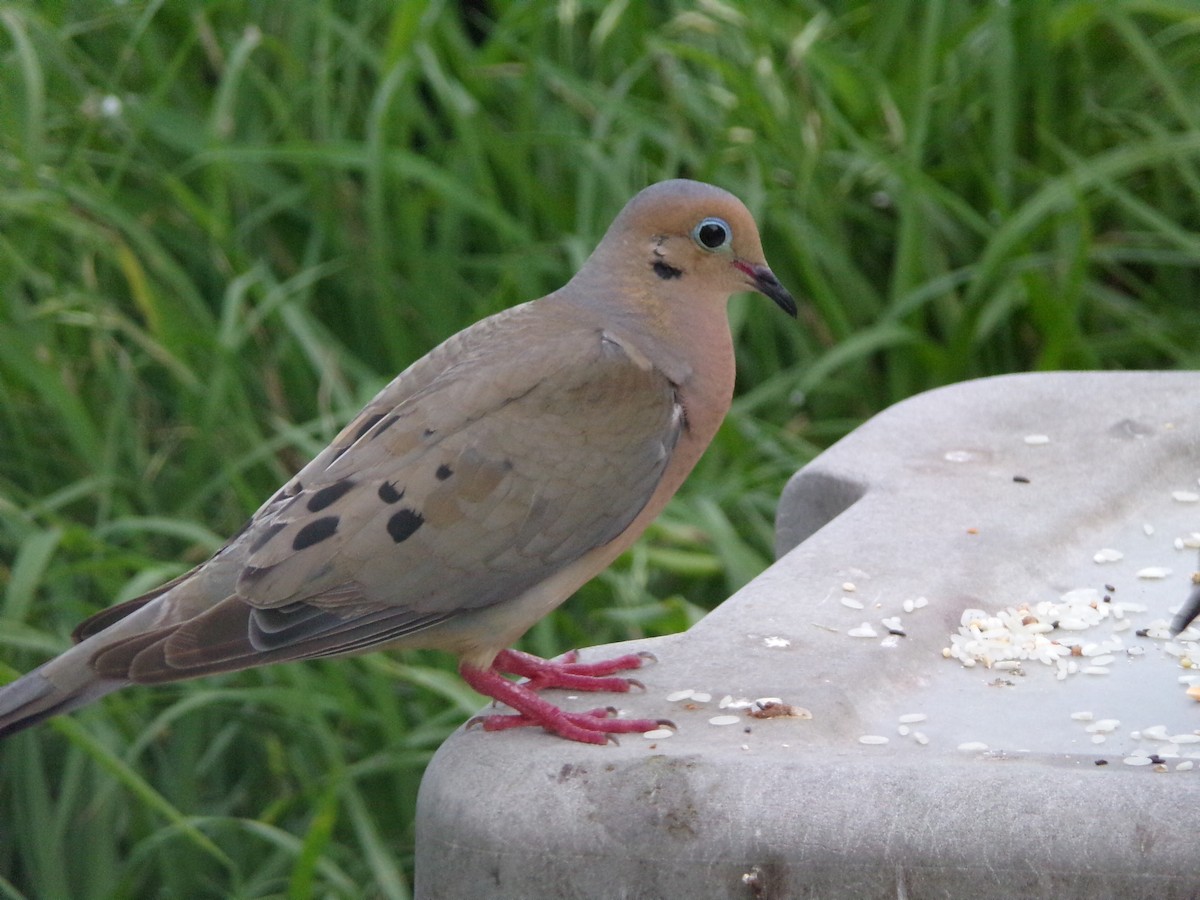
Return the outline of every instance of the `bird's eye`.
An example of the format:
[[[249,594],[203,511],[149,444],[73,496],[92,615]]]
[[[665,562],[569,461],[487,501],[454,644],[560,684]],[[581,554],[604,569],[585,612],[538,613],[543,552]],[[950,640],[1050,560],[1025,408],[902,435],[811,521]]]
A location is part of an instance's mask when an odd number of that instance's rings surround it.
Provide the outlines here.
[[[728,245],[732,239],[732,231],[729,225],[724,220],[714,217],[707,217],[698,224],[693,231],[692,235],[697,244],[706,250],[713,251],[720,249]]]

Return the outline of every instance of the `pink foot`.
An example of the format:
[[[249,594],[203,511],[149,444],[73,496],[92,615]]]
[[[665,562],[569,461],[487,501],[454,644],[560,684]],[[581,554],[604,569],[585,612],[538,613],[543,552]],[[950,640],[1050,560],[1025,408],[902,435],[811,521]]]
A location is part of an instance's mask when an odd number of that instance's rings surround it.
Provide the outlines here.
[[[618,672],[639,668],[655,658],[650,654],[631,654],[590,663],[577,663],[578,651],[572,650],[556,661],[547,660],[521,651],[506,649],[497,654],[492,667],[497,672],[521,676],[529,680],[523,685],[534,691],[550,688],[560,688],[569,690],[625,693],[633,687],[645,688],[640,681],[621,677],[606,677]]]
[[[663,727],[675,727],[668,720],[615,719],[616,710],[610,707],[593,709],[582,713],[567,712],[536,694],[537,690],[554,687],[576,690],[627,692],[632,684],[641,685],[629,679],[609,676],[614,672],[639,667],[651,657],[634,654],[590,664],[576,663],[577,654],[573,652],[562,662],[552,662],[519,651],[503,650],[490,668],[482,669],[461,665],[460,672],[465,681],[477,691],[516,710],[516,715],[493,714],[475,717],[467,725],[482,724],[486,732],[538,725],[567,739],[594,744],[608,744],[612,733],[640,733]],[[524,684],[511,681],[501,673],[516,674],[530,679]]]

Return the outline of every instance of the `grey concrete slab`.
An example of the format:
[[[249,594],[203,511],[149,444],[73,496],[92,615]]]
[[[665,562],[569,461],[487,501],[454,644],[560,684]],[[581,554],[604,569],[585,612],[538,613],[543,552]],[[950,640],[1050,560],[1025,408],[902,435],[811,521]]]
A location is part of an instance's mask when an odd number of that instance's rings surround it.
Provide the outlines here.
[[[1200,373],[1055,373],[985,379],[919,395],[875,417],[796,475],[780,500],[777,563],[685,634],[585,652],[585,660],[637,648],[654,651],[660,663],[639,673],[647,692],[617,699],[625,716],[672,717],[680,730],[667,740],[625,736],[618,747],[584,747],[526,729],[500,734],[458,732],[438,751],[422,783],[417,822],[417,893],[420,898],[907,897],[1183,898],[1200,896],[1200,767],[1190,769],[1200,709],[1179,680],[1195,644],[1139,635],[1185,599],[1197,561],[1191,535],[1200,531],[1200,480]],[[1019,617],[1057,618],[1045,639],[1086,647],[1091,656],[1067,657],[1079,670],[1060,679],[1058,665],[1024,661],[1017,670],[967,666],[943,655],[968,608],[975,623],[1024,603]],[[725,698],[776,698],[811,711],[811,718],[758,719],[718,705]],[[1100,622],[1078,630],[1062,594],[1091,588]],[[1113,660],[1084,672],[1107,641]],[[1128,765],[1124,759],[1153,752],[1162,764]],[[888,636],[882,620],[897,616],[905,636]],[[567,708],[588,708],[596,702],[557,694]],[[687,688],[712,699],[667,700]],[[975,647],[1002,648],[998,630]],[[903,714],[927,716],[899,732]],[[736,725],[709,724],[718,715],[736,715]],[[887,737],[887,744],[863,744],[863,736]]]

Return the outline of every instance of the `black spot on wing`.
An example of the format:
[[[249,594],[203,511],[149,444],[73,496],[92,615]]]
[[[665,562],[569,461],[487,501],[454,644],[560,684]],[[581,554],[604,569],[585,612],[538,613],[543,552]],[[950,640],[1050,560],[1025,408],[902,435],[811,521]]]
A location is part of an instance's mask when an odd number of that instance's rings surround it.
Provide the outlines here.
[[[393,425],[400,419],[400,416],[392,414],[388,416],[377,428],[372,436],[372,440],[376,438]]]
[[[326,516],[308,523],[298,531],[293,541],[293,550],[299,551],[325,540],[335,534],[340,520],[338,516]]]
[[[387,525],[387,529],[394,542],[401,543],[413,535],[424,523],[424,517],[414,510],[405,508],[398,511],[389,518]]]
[[[680,269],[670,265],[661,260],[655,260],[652,265],[652,269],[659,278],[666,280],[675,279],[681,277],[684,272]]]
[[[378,496],[384,503],[391,504],[398,502],[404,495],[404,489],[397,489],[394,483],[385,481],[381,483],[378,489]]]
[[[317,512],[330,506],[348,492],[354,485],[354,480],[347,478],[324,487],[312,494],[307,504],[307,509],[311,512]]]
[[[355,434],[354,441],[360,439],[386,416],[382,412],[371,416],[364,421]]]
[[[449,465],[441,464],[436,471],[436,478],[440,481],[445,481],[453,475],[453,470]]]

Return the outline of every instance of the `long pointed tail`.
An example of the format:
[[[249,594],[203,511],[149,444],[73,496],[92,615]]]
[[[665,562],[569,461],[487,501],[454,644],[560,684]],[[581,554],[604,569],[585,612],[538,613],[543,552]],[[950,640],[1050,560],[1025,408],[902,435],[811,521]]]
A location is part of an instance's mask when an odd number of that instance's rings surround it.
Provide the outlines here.
[[[78,645],[11,683],[0,687],[0,738],[34,725],[52,716],[78,708],[126,685],[124,681],[98,678],[87,664],[91,649],[81,651]]]

